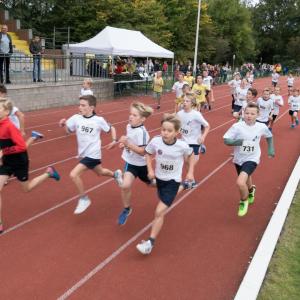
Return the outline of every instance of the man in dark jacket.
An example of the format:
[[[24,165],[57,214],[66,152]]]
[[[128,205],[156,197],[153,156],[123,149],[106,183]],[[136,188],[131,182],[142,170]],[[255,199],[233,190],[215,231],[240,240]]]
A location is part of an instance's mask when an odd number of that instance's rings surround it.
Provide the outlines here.
[[[44,81],[41,78],[41,60],[42,50],[43,52],[41,41],[39,36],[34,36],[34,38],[31,42],[29,48],[30,52],[33,56],[33,82],[37,82],[36,81],[40,82]]]
[[[10,78],[9,69],[10,61],[10,57],[13,52],[12,40],[9,34],[7,34],[8,29],[7,25],[3,24],[1,28],[0,37],[0,80],[2,84],[3,82],[3,67],[5,67],[6,75],[6,84],[10,84],[11,82],[9,76]]]

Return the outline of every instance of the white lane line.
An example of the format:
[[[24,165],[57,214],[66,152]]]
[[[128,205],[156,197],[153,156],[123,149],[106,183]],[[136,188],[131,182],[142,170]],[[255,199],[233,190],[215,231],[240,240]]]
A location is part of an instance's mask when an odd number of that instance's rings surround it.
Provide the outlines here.
[[[83,285],[91,278],[100,271],[106,266],[114,259],[122,253],[129,246],[135,241],[151,227],[152,223],[151,222],[145,226],[126,242],[105,259],[99,263],[96,267],[83,277],[74,285],[64,293],[64,294],[57,298],[58,300],[62,300],[66,299]],[[222,168],[233,158],[228,158],[205,177],[200,181],[197,187],[187,192],[182,196],[168,209],[167,214],[181,203],[195,190],[204,183]]]
[[[257,248],[253,258],[243,279],[234,299],[237,300],[256,300],[262,284],[278,240],[283,227],[300,179],[300,156],[296,163],[283,192],[278,202],[278,204],[266,229],[260,242]]]

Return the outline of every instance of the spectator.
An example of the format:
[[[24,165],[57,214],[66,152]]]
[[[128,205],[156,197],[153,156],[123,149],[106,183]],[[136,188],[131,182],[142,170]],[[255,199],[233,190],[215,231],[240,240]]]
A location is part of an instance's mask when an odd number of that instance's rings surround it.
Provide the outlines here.
[[[37,82],[43,82],[43,80],[41,78],[41,56],[43,51],[41,41],[39,36],[34,36],[33,40],[30,43],[29,49],[31,54],[33,55],[33,82],[39,81]]]
[[[6,79],[6,84],[10,84],[11,82],[9,77],[10,75],[9,73],[10,57],[13,52],[12,40],[9,34],[7,34],[8,29],[7,25],[3,24],[1,28],[0,37],[0,80],[2,84],[3,82],[3,68],[5,65]]]

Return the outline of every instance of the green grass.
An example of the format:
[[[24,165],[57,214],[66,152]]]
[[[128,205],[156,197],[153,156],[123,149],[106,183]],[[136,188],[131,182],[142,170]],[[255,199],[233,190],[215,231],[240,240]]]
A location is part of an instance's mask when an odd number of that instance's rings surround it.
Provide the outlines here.
[[[288,215],[288,217],[284,226],[283,231],[277,245],[272,259],[268,269],[266,277],[259,295],[257,299],[260,300],[300,300],[300,189],[300,185],[299,185]]]

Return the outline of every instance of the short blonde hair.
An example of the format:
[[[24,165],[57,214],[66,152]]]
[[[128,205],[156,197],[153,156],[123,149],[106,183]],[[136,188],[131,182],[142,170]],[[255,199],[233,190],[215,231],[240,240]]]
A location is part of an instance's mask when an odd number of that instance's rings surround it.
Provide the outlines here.
[[[91,78],[85,78],[84,81],[85,82],[89,84],[91,87],[93,83],[93,79]]]
[[[176,131],[179,131],[181,127],[181,123],[180,119],[175,115],[177,114],[170,114],[166,113],[166,115],[165,113],[161,122],[161,125],[166,122],[172,123],[173,124]]]
[[[141,102],[133,102],[131,105],[131,107],[136,109],[142,117],[148,118],[153,112],[153,111],[152,107],[146,105]]]
[[[13,108],[13,105],[10,99],[6,98],[0,98],[0,104],[5,110],[9,111],[10,114]]]

